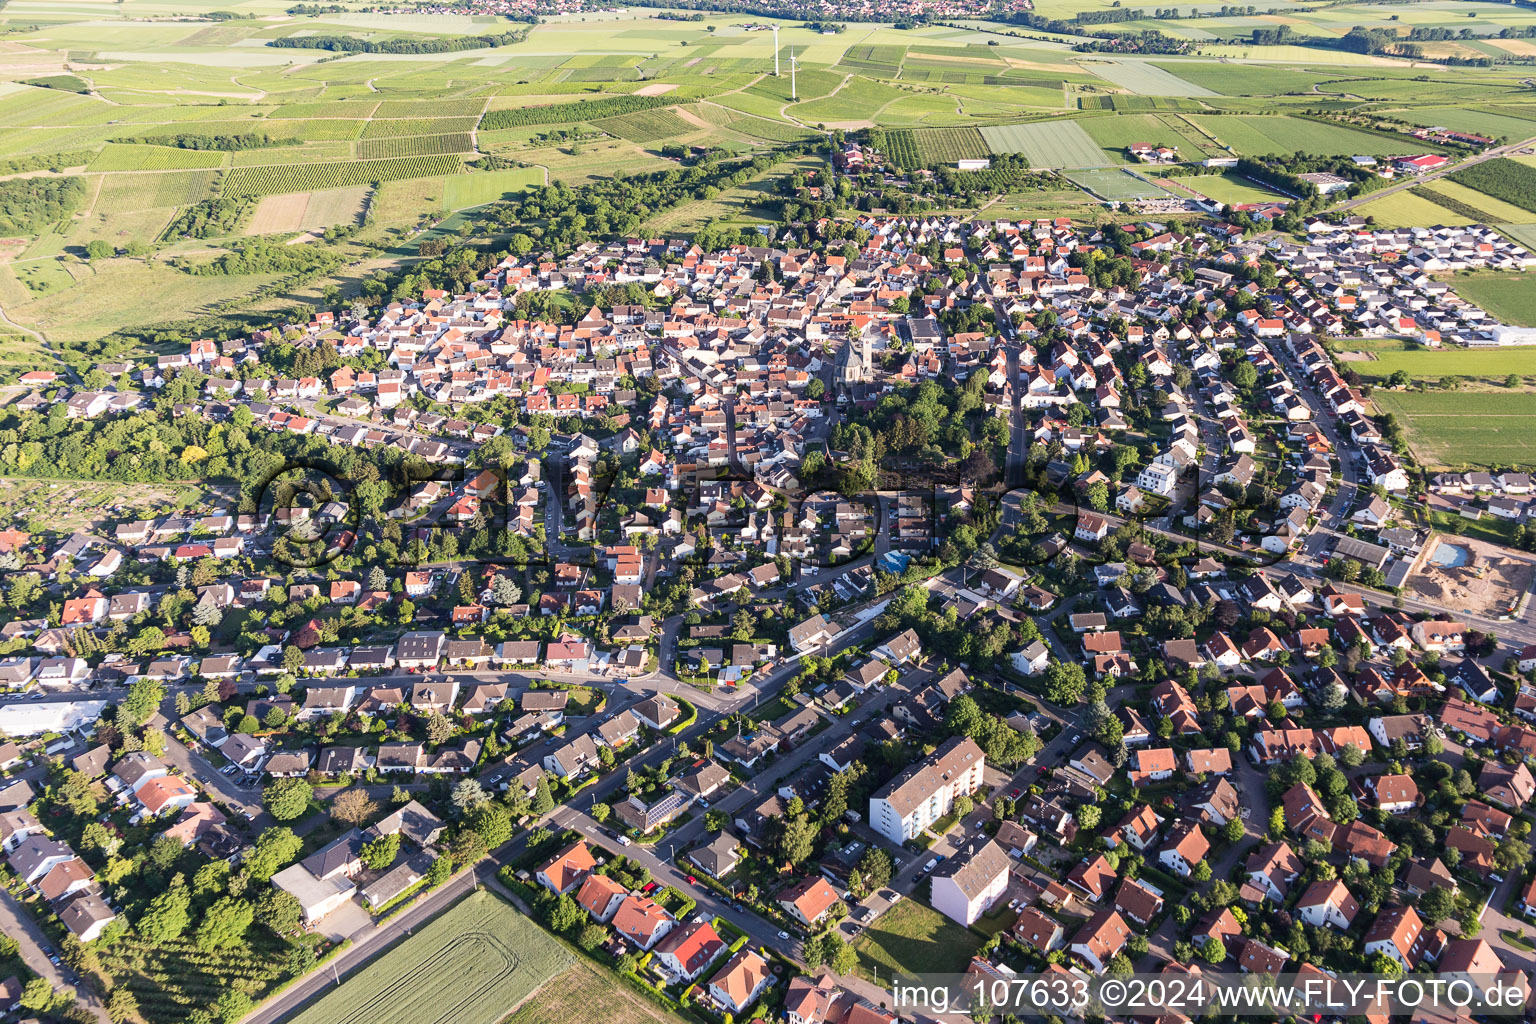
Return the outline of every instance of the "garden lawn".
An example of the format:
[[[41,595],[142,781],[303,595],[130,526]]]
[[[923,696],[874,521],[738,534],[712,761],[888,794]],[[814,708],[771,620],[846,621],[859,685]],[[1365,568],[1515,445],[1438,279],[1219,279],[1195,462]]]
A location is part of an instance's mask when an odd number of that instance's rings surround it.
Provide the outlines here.
[[[494,1024],[541,986],[570,965],[573,957],[540,927],[495,895],[483,891],[474,893],[361,970],[292,1019],[294,1024]]]
[[[894,972],[961,973],[984,940],[982,936],[950,920],[926,905],[908,897],[877,919],[855,943],[861,976],[873,979],[876,969],[887,979]]]

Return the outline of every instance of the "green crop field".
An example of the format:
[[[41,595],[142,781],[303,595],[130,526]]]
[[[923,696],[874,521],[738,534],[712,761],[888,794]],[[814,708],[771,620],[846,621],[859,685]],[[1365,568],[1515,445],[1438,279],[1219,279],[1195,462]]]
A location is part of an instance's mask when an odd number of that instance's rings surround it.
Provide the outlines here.
[[[1374,218],[1377,224],[1383,227],[1431,226],[1461,226],[1473,223],[1473,219],[1461,215],[1405,189],[1362,204],[1357,210],[1360,215]]]
[[[1456,294],[1465,300],[1476,304],[1505,323],[1536,327],[1536,277],[1529,273],[1519,274],[1484,272],[1457,275],[1450,283]],[[1521,349],[1497,353],[1516,358],[1512,361],[1529,361],[1528,369],[1505,372],[1536,373],[1536,349]],[[1467,353],[1470,357],[1482,353]],[[1527,360],[1517,359],[1522,354]]]
[[[903,26],[860,22],[827,34],[797,18],[779,18],[781,74],[774,76],[772,34],[747,30],[743,15],[700,11],[700,23],[662,19],[655,8],[593,10],[525,25],[487,14],[364,9],[358,4],[231,0],[228,19],[191,0],[13,0],[0,4],[0,22],[12,51],[0,82],[0,161],[18,160],[11,174],[80,173],[87,190],[67,216],[18,234],[0,289],[6,313],[60,341],[101,337],[150,316],[169,327],[179,314],[258,317],[281,302],[316,301],[333,285],[349,298],[370,274],[395,274],[427,230],[455,245],[459,229],[485,214],[440,219],[545,180],[573,187],[681,167],[658,151],[674,140],[712,150],[722,162],[842,130],[861,143],[877,130],[895,165],[945,167],[993,153],[1019,153],[1031,166],[1072,172],[1048,189],[1011,171],[972,174],[958,215],[989,201],[996,216],[1122,219],[1092,197],[1154,195],[1153,186],[1122,172],[1130,142],[1177,146],[1181,159],[1290,153],[1387,156],[1436,149],[1391,131],[1392,124],[1440,125],[1513,138],[1536,135],[1536,112],[1528,85],[1536,11],[1510,4],[1440,0],[1380,6],[1279,0],[1281,11],[1223,14],[1215,3],[1139,9],[1137,21],[1081,24],[1104,38],[1151,29],[1190,44],[1183,54],[1074,49],[1084,36],[968,18]],[[1353,208],[1383,226],[1492,223],[1515,238],[1536,242],[1531,176],[1536,157],[1518,155]],[[289,239],[330,224],[349,225],[344,271],[276,298],[266,274],[190,280],[185,268],[216,258],[244,231]],[[772,220],[782,189],[765,177],[646,216],[646,224],[687,237],[711,221],[746,227]],[[493,48],[393,53],[266,45],[273,40],[350,35],[376,42],[527,30],[527,39]],[[1445,30],[1417,43],[1427,56],[1499,60],[1490,66],[1450,66],[1343,50],[1333,44],[1355,25]],[[194,203],[218,197],[253,199],[221,237],[165,233]],[[1226,176],[1180,180],[1225,202],[1268,198],[1264,189]],[[1113,12],[1113,0],[1040,0],[1034,13],[1070,22],[1079,12]],[[133,257],[85,263],[77,251],[97,239],[134,252]],[[1295,35],[1288,45],[1258,45],[1251,33],[1284,25]],[[1321,121],[1337,114],[1381,119],[1379,133]],[[538,169],[470,172],[480,154]],[[1309,35],[1328,36],[1329,46],[1303,46]],[[798,57],[793,99],[787,57]]]
[[[451,211],[482,205],[502,198],[508,193],[543,184],[543,173],[535,168],[515,168],[504,170],[479,172],[460,175],[450,175],[444,179],[443,209]]]
[[[408,136],[393,138],[364,138],[356,144],[356,154],[359,159],[379,159],[474,152],[474,142],[468,131],[441,135]]]
[[[1456,182],[1525,210],[1536,212],[1536,168],[1508,158],[1495,158],[1455,172],[1450,176]]]
[[[94,172],[155,171],[220,168],[224,162],[224,153],[186,150],[159,146],[124,144],[107,144],[88,165],[87,169]]]
[[[1430,466],[1536,464],[1536,392],[1377,392],[1371,397],[1380,410],[1394,415],[1402,426],[1409,443],[1420,460]]]
[[[1222,143],[1245,155],[1254,156],[1300,152],[1319,154],[1387,156],[1422,151],[1422,145],[1406,138],[1399,140],[1333,125],[1287,116],[1240,115],[1190,115],[1191,119],[1213,135]]]
[[[1228,96],[1267,96],[1289,93],[1310,94],[1313,85],[1326,80],[1328,75],[1316,72],[1273,67],[1198,61],[1160,62],[1157,67],[1179,78],[1202,87],[1212,93]]]
[[[646,143],[690,133],[700,129],[669,109],[661,109],[638,112],[594,121],[593,125],[608,134],[639,143]]]
[[[225,193],[233,195],[263,195],[307,191],[404,178],[429,177],[455,173],[462,169],[461,161],[455,156],[430,156],[364,161],[336,164],[271,166],[233,169],[226,177],[223,188]]]
[[[1347,361],[1348,367],[1367,379],[1382,380],[1399,371],[1407,372],[1414,381],[1437,381],[1446,375],[1501,381],[1511,373],[1536,376],[1536,348],[1519,347],[1496,349],[1454,349],[1432,350],[1417,346],[1370,351],[1371,359]],[[1456,290],[1470,301],[1481,303],[1487,300],[1477,286],[1467,287],[1475,279],[1472,275],[1455,278]],[[1501,292],[1523,288],[1529,289],[1532,282],[1527,277],[1501,277],[1495,291]],[[1363,351],[1350,341],[1342,343],[1344,351]]]
[[[1032,167],[1057,168],[1086,168],[1107,166],[1113,163],[1077,121],[1057,121],[981,127],[980,132],[992,151],[1000,153],[1022,153]]]
[[[935,128],[914,131],[913,138],[922,161],[927,164],[951,163],[961,159],[976,159],[989,157],[991,151],[976,128]]]
[[[474,893],[365,967],[291,1019],[294,1024],[495,1024],[537,989],[570,965],[572,956],[537,925],[497,897],[484,891]]]

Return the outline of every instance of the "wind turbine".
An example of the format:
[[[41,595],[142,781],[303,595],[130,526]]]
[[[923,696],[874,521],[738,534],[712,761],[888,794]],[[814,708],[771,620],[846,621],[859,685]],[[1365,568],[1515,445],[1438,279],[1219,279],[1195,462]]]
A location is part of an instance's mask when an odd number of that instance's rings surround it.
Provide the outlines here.
[[[775,58],[775,77],[781,77],[780,72],[779,43],[779,27],[776,23],[772,28],[774,40]]]
[[[792,102],[797,101],[796,82],[796,78],[795,74],[797,67],[797,58],[792,50],[790,55],[791,73],[791,96]]]

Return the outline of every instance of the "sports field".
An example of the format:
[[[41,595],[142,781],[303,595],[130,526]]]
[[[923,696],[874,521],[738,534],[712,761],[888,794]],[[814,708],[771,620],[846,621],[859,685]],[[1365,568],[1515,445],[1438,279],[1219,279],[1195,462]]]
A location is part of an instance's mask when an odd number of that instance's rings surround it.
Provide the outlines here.
[[[1178,178],[1178,182],[1218,202],[1225,204],[1261,203],[1285,197],[1233,172],[1222,174]]]
[[[1536,465],[1536,392],[1484,392],[1376,393],[1372,399],[1381,411],[1396,415],[1413,450],[1422,462],[1431,466],[1513,464]]]
[[[1166,195],[1163,189],[1125,170],[1116,168],[1075,171],[1065,175],[1069,180],[1088,191],[1105,199],[1122,201]]]
[[[482,890],[471,895],[352,976],[292,1019],[292,1024],[494,1024],[572,962],[572,957],[542,929],[498,897]]]
[[[981,127],[981,134],[994,153],[1022,153],[1033,167],[1050,168],[1089,168],[1110,166],[1113,162],[1076,121],[1052,121],[1009,125]]]

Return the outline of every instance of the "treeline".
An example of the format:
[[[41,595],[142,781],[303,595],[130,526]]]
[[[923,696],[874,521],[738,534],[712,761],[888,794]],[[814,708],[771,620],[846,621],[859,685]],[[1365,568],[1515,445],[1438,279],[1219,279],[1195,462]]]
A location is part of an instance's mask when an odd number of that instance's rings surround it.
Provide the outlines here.
[[[203,200],[187,208],[166,229],[162,237],[170,238],[187,237],[201,239],[224,236],[235,232],[257,203],[255,197],[243,196],[221,196]]]
[[[90,84],[83,79],[73,75],[55,75],[26,80],[22,84],[31,86],[75,93],[84,95],[90,93]]]
[[[1167,20],[1189,20],[1201,18],[1234,17],[1249,17],[1261,14],[1282,13],[1279,9],[1266,9],[1262,11],[1251,5],[1245,6],[1226,5],[1219,8],[1202,9],[1196,8],[1184,13],[1177,7],[1149,9],[1124,7],[1080,12],[1073,17],[1073,22],[1086,25],[1112,24],[1144,19]]]
[[[628,6],[651,8],[683,9],[731,14],[749,14],[769,18],[791,19],[805,17],[805,6],[793,0],[742,0],[735,2],[728,0],[636,0]],[[838,17],[847,22],[888,22],[890,12],[876,9],[837,11]],[[831,31],[843,31],[839,23],[825,23]],[[821,26],[823,22],[806,22],[807,25]]]
[[[264,239],[252,239],[236,245],[231,251],[209,261],[176,260],[173,265],[194,276],[232,276],[256,274],[314,274],[326,272],[340,265],[341,257],[330,249],[308,245],[292,245],[270,242]]]
[[[664,20],[686,22],[700,22],[704,20],[703,14],[697,12],[690,14],[686,14],[674,11],[661,11],[654,16],[659,20]]]
[[[64,153],[46,154],[14,157],[0,161],[0,175],[10,175],[45,169],[62,173],[66,168],[81,166],[88,163],[96,155],[95,151],[83,150]]]
[[[601,99],[586,100],[513,109],[488,110],[482,117],[478,127],[480,131],[492,131],[510,128],[548,124],[577,122],[638,112],[693,101],[688,99],[640,96],[624,94]]]
[[[428,54],[447,53],[512,45],[525,41],[528,31],[525,27],[500,34],[454,37],[404,37],[380,40],[343,35],[291,36],[269,40],[266,45],[273,47],[316,49],[339,52],[390,54]]]
[[[85,180],[80,177],[59,178],[27,178],[0,182],[0,232],[22,234],[30,234],[74,211],[86,195]]]
[[[115,143],[157,145],[190,150],[215,150],[232,152],[274,147],[300,145],[302,141],[296,137],[278,138],[262,132],[211,135],[192,133],[180,133],[169,135],[119,138],[110,140]]]
[[[1451,175],[1456,182],[1529,211],[1536,211],[1536,173],[1529,167],[1514,160],[1500,157],[1470,166]]]

